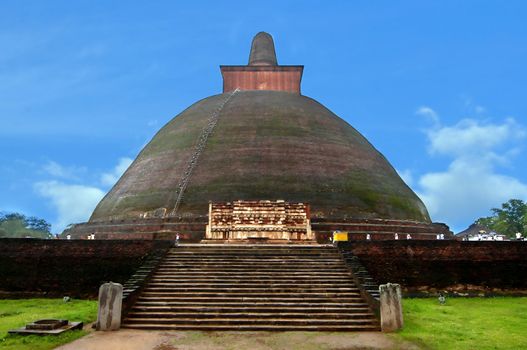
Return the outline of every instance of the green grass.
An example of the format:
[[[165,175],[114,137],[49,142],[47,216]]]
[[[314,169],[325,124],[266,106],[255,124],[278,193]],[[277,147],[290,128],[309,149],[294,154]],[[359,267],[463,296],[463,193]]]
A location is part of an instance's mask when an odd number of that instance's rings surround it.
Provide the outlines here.
[[[403,299],[405,328],[401,331],[391,337],[398,342],[408,341],[418,345],[424,349],[458,350],[513,349],[527,349],[527,298],[501,297],[497,298],[448,298],[445,306],[440,306],[435,298],[415,299]],[[69,303],[54,299],[27,299],[25,300],[0,300],[0,350],[47,350],[72,341],[86,334],[86,331],[76,331],[57,336],[15,336],[7,334],[7,330],[20,327],[31,321],[43,318],[64,318],[74,321],[90,322],[96,320],[97,301],[74,300]],[[258,332],[254,333],[222,332],[186,332],[184,337],[176,343],[190,346],[203,342],[211,348],[225,349],[250,348],[303,349],[344,349],[353,348],[348,345],[359,333],[309,333],[297,332],[275,333]]]
[[[414,299],[403,299],[404,324],[404,330],[398,332],[396,336],[420,345],[425,349],[454,349],[458,350],[469,349],[527,349],[527,298],[503,297],[495,298],[449,298],[444,306],[440,306],[436,298]]]
[[[7,333],[8,330],[21,327],[30,322],[38,319],[51,318],[56,318],[67,319],[71,321],[82,321],[86,323],[95,321],[97,312],[97,301],[73,300],[65,304],[62,300],[52,299],[22,299],[20,300],[0,300],[0,349],[5,350],[43,350],[52,349],[59,345],[67,343],[86,334],[86,331],[80,330],[68,332],[58,336],[37,336],[33,335],[29,336],[11,335]]]

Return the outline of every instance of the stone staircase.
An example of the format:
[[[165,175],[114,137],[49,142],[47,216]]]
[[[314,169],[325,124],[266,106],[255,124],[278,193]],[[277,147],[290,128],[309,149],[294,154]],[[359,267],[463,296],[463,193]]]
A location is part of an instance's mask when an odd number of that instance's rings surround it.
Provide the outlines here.
[[[368,306],[361,298],[359,290],[354,283],[349,270],[339,252],[331,246],[287,245],[237,245],[185,244],[170,250],[124,320],[123,328],[179,330],[260,330],[275,331],[298,330],[329,331],[379,331],[379,323]]]

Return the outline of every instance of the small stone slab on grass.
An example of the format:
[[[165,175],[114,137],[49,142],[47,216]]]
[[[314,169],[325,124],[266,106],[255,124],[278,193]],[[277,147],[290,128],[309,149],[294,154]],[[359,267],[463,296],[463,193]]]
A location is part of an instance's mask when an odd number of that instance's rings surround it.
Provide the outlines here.
[[[10,330],[7,332],[11,334],[30,335],[58,335],[70,330],[82,329],[83,325],[83,322],[70,322],[65,325],[55,329],[46,330],[42,329],[27,329],[25,326],[17,329]]]

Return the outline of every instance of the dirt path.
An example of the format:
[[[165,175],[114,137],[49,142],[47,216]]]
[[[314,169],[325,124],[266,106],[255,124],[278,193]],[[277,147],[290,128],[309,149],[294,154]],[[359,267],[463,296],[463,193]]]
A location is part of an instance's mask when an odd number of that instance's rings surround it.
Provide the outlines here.
[[[392,336],[377,332],[338,333],[322,332],[235,332],[157,331],[122,330],[115,332],[93,332],[86,336],[66,345],[56,348],[58,350],[225,350],[229,349],[256,350],[316,350],[395,349],[403,349],[416,350],[420,348],[412,344],[399,341]]]

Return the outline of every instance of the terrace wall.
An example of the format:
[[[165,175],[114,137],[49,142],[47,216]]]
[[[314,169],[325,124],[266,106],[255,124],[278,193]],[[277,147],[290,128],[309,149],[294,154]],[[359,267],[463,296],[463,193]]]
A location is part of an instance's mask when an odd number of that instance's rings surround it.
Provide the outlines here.
[[[77,298],[96,298],[100,284],[110,281],[124,283],[150,254],[167,249],[171,245],[171,241],[147,240],[52,240],[30,239],[0,239],[0,297],[17,297],[38,296],[61,297],[66,295]]]
[[[471,242],[451,240],[393,240],[391,241],[362,241],[340,242],[338,248],[352,251],[360,260],[374,278],[381,283],[400,283],[407,294],[419,294],[434,293],[440,290],[444,290],[461,293],[490,294],[499,294],[505,291],[522,293],[527,290],[527,242],[512,241],[494,242]]]

